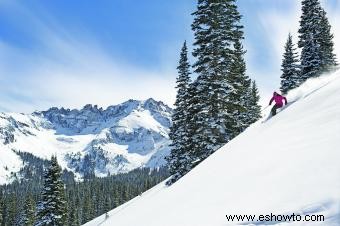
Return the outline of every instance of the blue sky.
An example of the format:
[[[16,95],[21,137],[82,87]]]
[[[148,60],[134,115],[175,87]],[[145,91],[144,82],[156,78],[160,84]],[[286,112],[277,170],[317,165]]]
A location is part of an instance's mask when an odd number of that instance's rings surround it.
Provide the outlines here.
[[[152,97],[172,105],[176,94],[175,83],[179,51],[184,40],[188,40],[189,46],[194,42],[190,25],[193,19],[191,14],[196,8],[196,0],[142,0],[107,0],[95,1],[85,0],[81,1],[57,0],[53,1],[33,0],[0,0],[0,111],[30,112],[37,110],[43,110],[53,106],[73,108],[79,108],[88,103],[105,107],[130,99],[144,99]],[[244,44],[247,51],[246,57],[248,73],[259,85],[263,103],[266,103],[270,93],[279,87],[280,65],[283,46],[289,32],[296,36],[300,11],[300,3],[296,0],[238,0],[239,10],[244,17],[242,21],[245,27],[245,39]],[[322,4],[326,9],[338,44],[340,33],[340,2],[336,0],[323,0]],[[340,55],[339,45],[335,51]]]

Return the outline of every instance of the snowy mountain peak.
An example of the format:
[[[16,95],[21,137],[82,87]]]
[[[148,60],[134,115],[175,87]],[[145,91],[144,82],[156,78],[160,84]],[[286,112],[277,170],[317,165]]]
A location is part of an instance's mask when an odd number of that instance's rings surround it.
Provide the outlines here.
[[[134,111],[139,111],[148,110],[155,119],[157,121],[163,126],[170,127],[171,122],[170,117],[172,113],[172,109],[160,101],[156,101],[150,98],[145,101],[129,100],[119,105],[111,106],[104,110],[96,105],[86,104],[81,110],[75,109],[69,110],[71,109],[58,108],[54,107],[49,109],[49,110],[36,113],[37,114],[42,114],[42,116],[52,123],[58,132],[70,134],[71,133],[83,134],[90,133],[95,133],[107,127],[107,124],[114,123],[126,117]]]
[[[36,112],[32,114],[0,113],[0,140],[2,153],[6,152],[12,158],[13,162],[0,162],[0,183],[5,182],[10,173],[17,171],[21,164],[20,158],[16,155],[16,151],[28,152],[38,157],[49,158],[52,154],[56,154],[63,168],[68,169],[81,176],[92,175],[103,176],[123,172],[127,172],[133,169],[144,166],[153,167],[164,165],[164,158],[169,152],[169,141],[168,134],[171,123],[172,109],[163,103],[150,98],[144,101],[129,100],[121,104],[110,106],[104,109],[95,105],[88,104],[80,109],[69,109],[53,107],[46,111]],[[13,170],[1,172],[5,165],[13,165]]]

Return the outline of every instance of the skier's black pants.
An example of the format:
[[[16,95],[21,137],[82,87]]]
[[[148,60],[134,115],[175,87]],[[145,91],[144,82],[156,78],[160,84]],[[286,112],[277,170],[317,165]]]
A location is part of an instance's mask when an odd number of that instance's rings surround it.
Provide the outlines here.
[[[271,110],[271,115],[274,116],[276,115],[276,111],[277,109],[283,107],[275,104]]]

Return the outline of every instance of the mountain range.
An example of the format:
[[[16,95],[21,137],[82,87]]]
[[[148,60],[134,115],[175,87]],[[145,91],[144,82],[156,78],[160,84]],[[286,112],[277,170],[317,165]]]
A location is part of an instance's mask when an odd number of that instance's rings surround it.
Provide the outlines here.
[[[140,167],[147,167],[154,168],[163,166],[165,162],[164,157],[168,155],[170,151],[169,145],[170,143],[168,135],[171,122],[172,109],[162,102],[151,98],[144,101],[130,100],[118,105],[110,106],[105,109],[88,104],[81,109],[50,108],[46,111],[35,112],[31,114],[15,113],[0,113],[0,184],[7,183],[21,176],[17,174],[27,162],[23,161],[21,153],[29,153],[36,157],[49,160],[52,155],[56,155],[62,168],[73,172],[78,178],[82,178],[95,175],[100,177],[112,174],[124,173]]]

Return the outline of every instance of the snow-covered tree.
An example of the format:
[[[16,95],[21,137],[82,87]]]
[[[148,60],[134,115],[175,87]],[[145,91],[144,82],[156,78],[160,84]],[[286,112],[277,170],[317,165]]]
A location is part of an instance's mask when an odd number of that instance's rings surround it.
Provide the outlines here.
[[[187,113],[188,111],[187,124],[187,130],[189,135],[188,137],[188,141],[185,145],[185,147],[188,152],[188,160],[185,167],[187,172],[191,170],[193,168],[199,163],[200,159],[198,158],[200,151],[200,140],[196,139],[195,135],[199,129],[200,124],[197,123],[198,116],[198,111],[199,109],[197,107],[200,102],[200,98],[197,94],[198,89],[197,88],[198,83],[197,80],[196,80],[191,83],[190,84],[188,90],[189,95]]]
[[[255,81],[252,81],[250,91],[249,106],[248,110],[249,114],[248,120],[249,118],[248,125],[249,125],[255,122],[261,118],[261,107],[259,104],[260,97],[258,89]]]
[[[251,81],[246,74],[246,65],[244,59],[245,52],[242,45],[243,33],[243,27],[240,23],[241,16],[237,9],[236,0],[198,0],[197,10],[193,13],[194,19],[192,26],[195,37],[193,56],[197,59],[193,67],[197,77],[195,81],[189,84],[189,65],[187,61],[187,53],[182,52],[179,70],[180,77],[177,82],[183,85],[176,87],[179,88],[170,136],[173,142],[171,154],[168,160],[171,174],[175,175],[167,184],[173,183],[220,147],[240,133],[249,125],[251,115],[249,107],[251,97]]]
[[[245,52],[241,43],[240,40],[237,40],[234,45],[232,60],[227,78],[227,83],[232,84],[232,88],[228,95],[228,99],[224,101],[226,105],[225,110],[230,114],[227,114],[231,116],[227,122],[227,129],[229,135],[230,133],[230,138],[233,138],[243,131],[249,126],[249,98],[250,100],[249,93],[251,86],[251,82],[250,78],[246,74],[246,64],[244,58]]]
[[[308,78],[315,77],[319,76],[321,73],[321,60],[318,51],[319,48],[317,43],[312,34],[310,34],[309,38],[305,40],[305,48],[302,49],[301,54],[301,78],[302,82],[308,79]]]
[[[336,66],[337,66],[336,56],[334,52],[334,45],[333,40],[334,36],[331,32],[331,26],[326,15],[325,9],[321,9],[320,14],[321,14],[320,29],[321,29],[320,36],[321,61],[321,65],[322,71],[323,71],[327,72],[331,70]]]
[[[225,82],[221,81],[222,77],[226,74],[227,70],[224,60],[230,56],[230,51],[226,51],[225,43],[223,43],[224,33],[222,24],[224,19],[222,15],[224,11],[222,2],[215,2],[207,0],[199,0],[198,3],[197,11],[193,13],[195,17],[192,27],[195,35],[195,39],[193,55],[198,59],[193,66],[198,76],[195,86],[195,92],[197,100],[195,108],[197,109],[196,117],[195,121],[198,128],[194,137],[201,145],[199,148],[201,153],[197,153],[197,159],[203,159],[214,151],[219,145],[219,143],[224,143],[228,141],[228,137],[224,124],[217,124],[217,120],[221,118],[227,118],[222,114],[226,113],[222,109],[222,105],[219,101],[223,98],[225,98],[229,88]],[[230,46],[230,40],[226,40]]]
[[[187,172],[186,168],[188,164],[188,151],[186,148],[189,141],[190,135],[188,132],[188,117],[189,117],[187,109],[189,108],[188,104],[190,99],[189,95],[190,73],[190,65],[188,59],[188,52],[186,42],[184,42],[180,55],[179,66],[177,67],[178,71],[178,77],[176,82],[177,93],[174,112],[172,116],[172,127],[171,125],[169,136],[172,142],[171,147],[171,152],[167,159],[170,173],[172,177],[168,182],[168,186],[181,177]]]
[[[321,70],[320,47],[320,41],[319,39],[321,30],[320,30],[319,26],[321,19],[320,14],[320,10],[321,6],[318,0],[302,0],[302,13],[300,23],[299,34],[299,38],[298,47],[302,48],[301,55],[301,77],[302,81],[303,81],[311,77],[315,77],[320,75]]]
[[[41,199],[37,206],[36,220],[35,224],[36,226],[49,225],[65,225],[67,216],[66,205],[64,190],[64,185],[61,179],[61,168],[58,164],[56,156],[52,156],[50,166],[45,173],[44,178],[44,186],[41,195]]]
[[[301,55],[301,77],[303,81],[309,78],[319,76],[323,72],[329,70],[336,65],[336,58],[333,52],[333,36],[330,31],[331,27],[329,23],[324,10],[321,6],[319,0],[302,0],[302,13],[300,22],[298,47],[302,48]]]
[[[196,62],[193,66],[198,76],[195,85],[195,95],[193,98],[197,99],[194,107],[196,112],[194,119],[197,129],[193,135],[194,143],[198,144],[197,150],[194,151],[193,162],[201,161],[218,148],[222,143],[226,143],[229,138],[224,124],[218,124],[217,120],[226,118],[225,113],[222,109],[221,99],[226,97],[229,88],[227,83],[221,81],[222,76],[226,75],[227,69],[225,59],[230,56],[230,51],[227,51],[225,41],[230,45],[230,40],[225,40],[223,26],[225,10],[222,1],[218,2],[209,0],[199,0],[197,9],[193,14],[195,17],[192,26],[195,37],[193,56],[197,58]]]
[[[193,162],[198,162],[204,159],[235,136],[235,131],[239,126],[233,110],[240,111],[240,103],[233,102],[233,95],[238,93],[240,84],[237,80],[242,80],[242,74],[237,73],[242,62],[236,62],[234,54],[238,52],[234,50],[237,42],[240,42],[243,37],[242,27],[240,23],[241,16],[238,11],[235,0],[199,0],[197,10],[192,14],[195,16],[192,28],[194,32],[195,38],[193,55],[197,60],[193,66],[198,77],[195,82],[194,109],[195,114],[193,120],[196,128],[193,135],[193,143],[199,145],[194,151]],[[243,55],[241,49],[241,56]]]
[[[291,34],[289,33],[287,41],[285,45],[285,51],[283,55],[283,58],[281,66],[282,73],[281,78],[281,85],[280,89],[283,94],[287,94],[288,91],[295,88],[299,86],[301,82],[298,61],[299,63],[298,56],[296,50],[296,49],[293,43]]]

